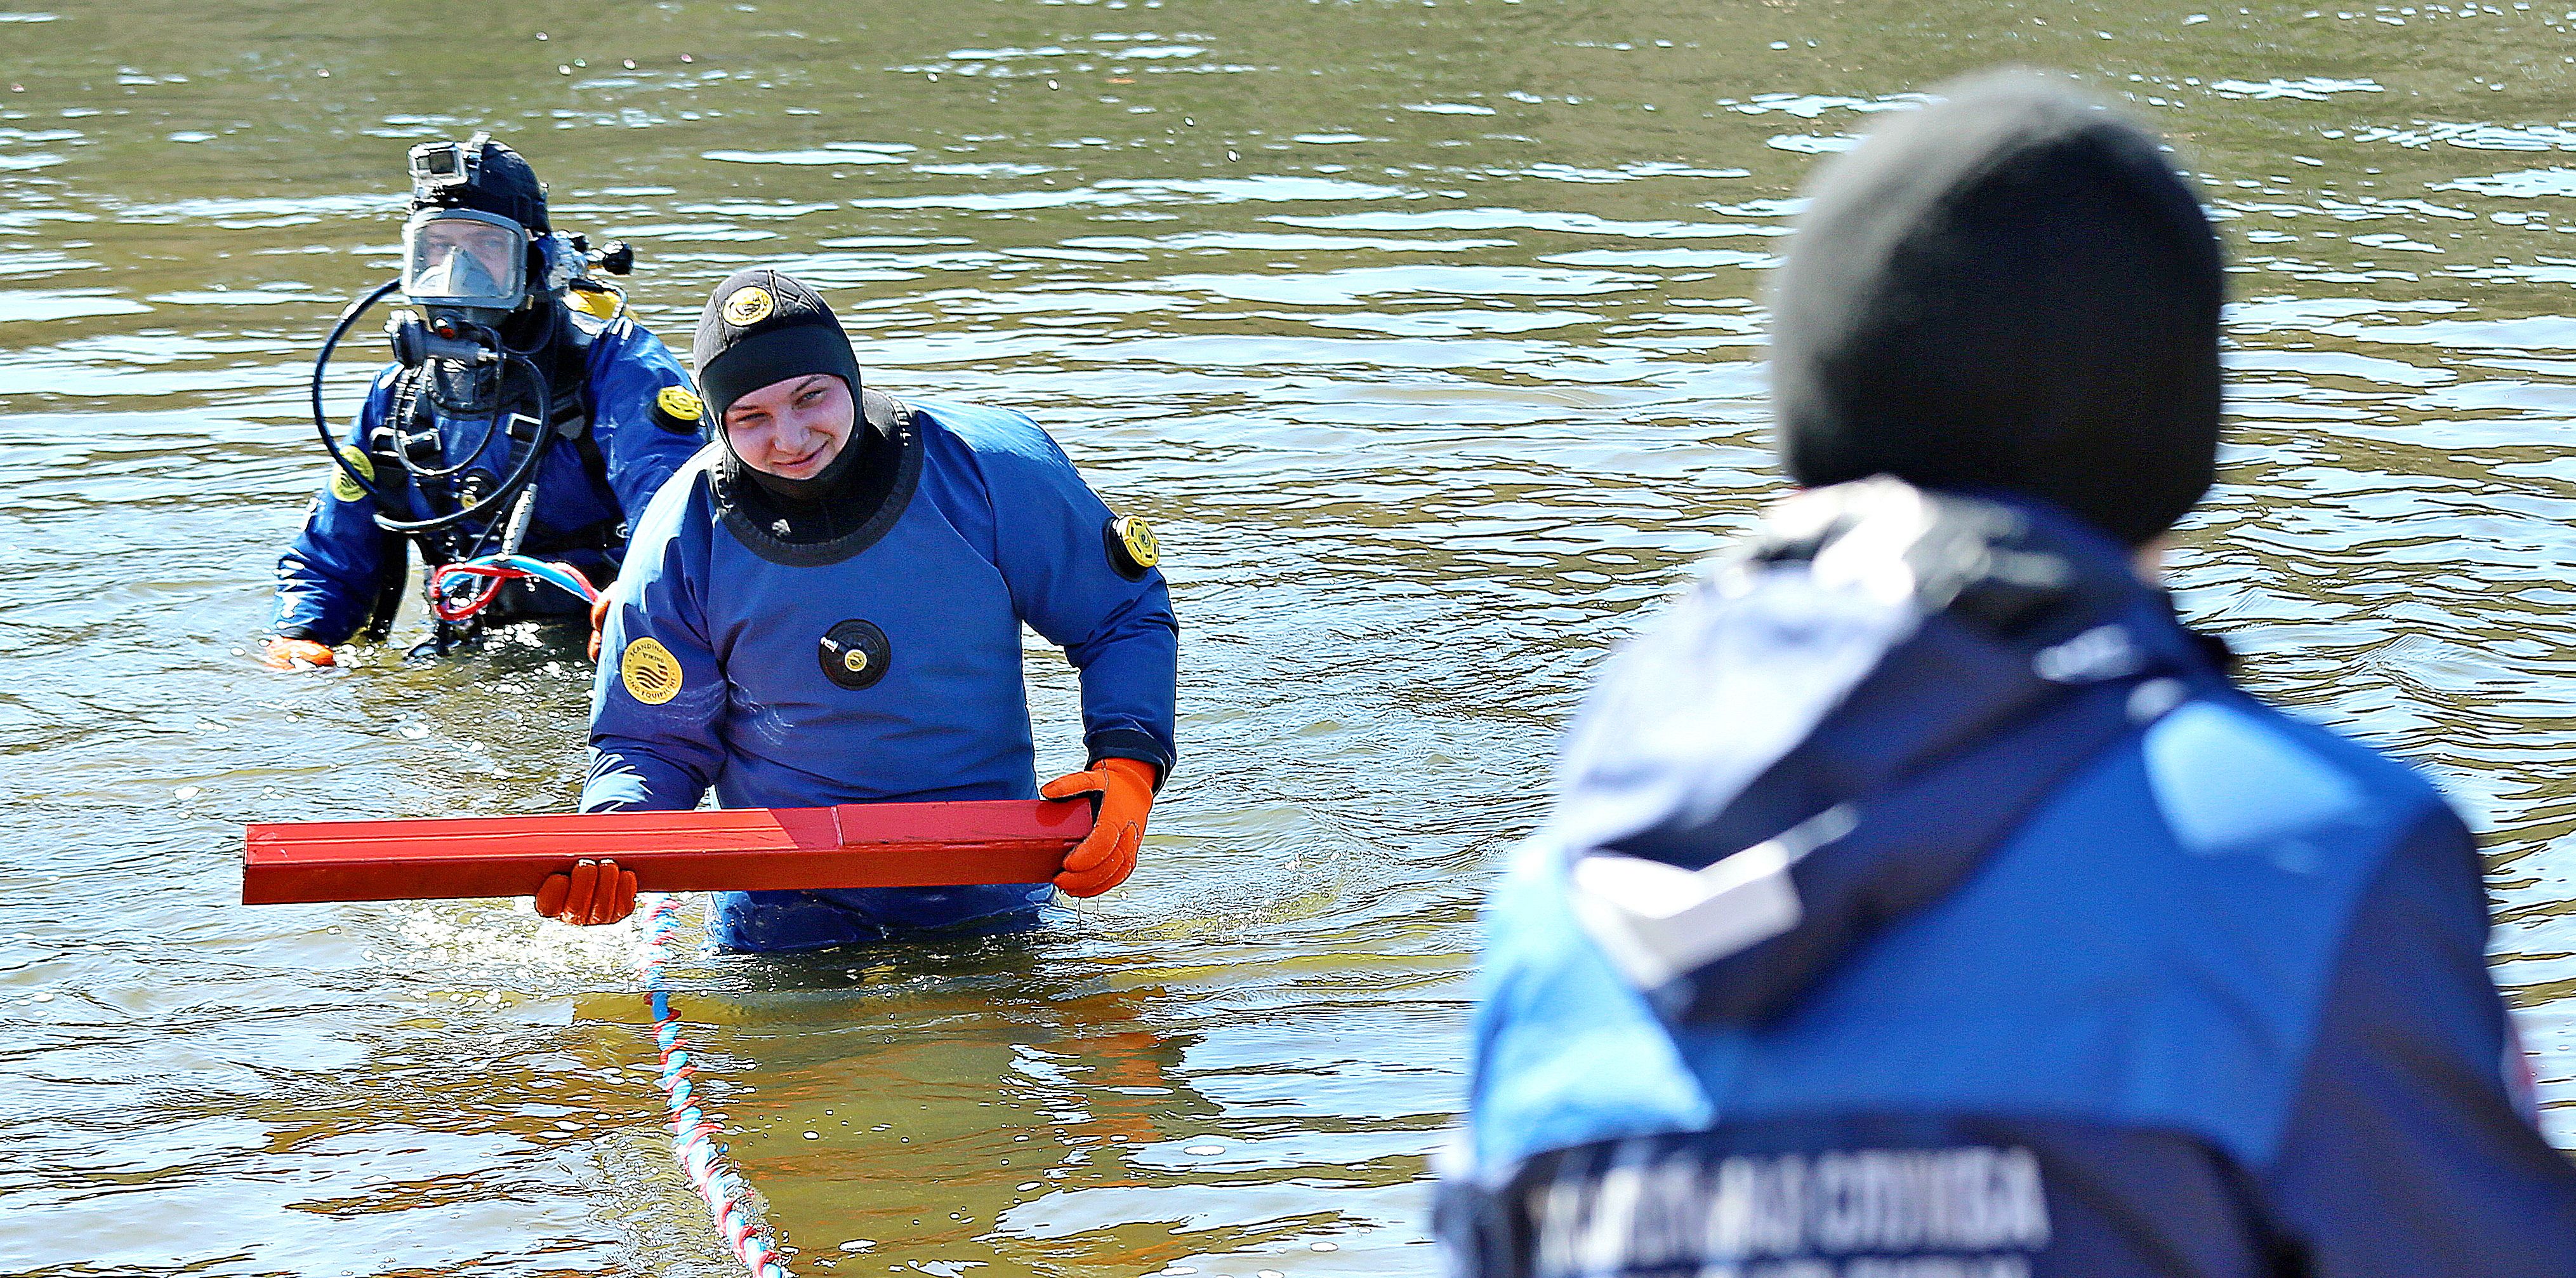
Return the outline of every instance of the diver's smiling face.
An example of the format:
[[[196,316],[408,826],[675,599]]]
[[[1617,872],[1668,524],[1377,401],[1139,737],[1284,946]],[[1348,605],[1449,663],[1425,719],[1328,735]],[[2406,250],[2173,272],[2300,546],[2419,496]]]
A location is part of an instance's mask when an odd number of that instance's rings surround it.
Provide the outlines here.
[[[739,397],[725,410],[724,427],[733,451],[752,469],[788,480],[810,480],[829,465],[849,439],[855,420],[855,405],[848,385],[839,376],[811,374],[782,380]]]

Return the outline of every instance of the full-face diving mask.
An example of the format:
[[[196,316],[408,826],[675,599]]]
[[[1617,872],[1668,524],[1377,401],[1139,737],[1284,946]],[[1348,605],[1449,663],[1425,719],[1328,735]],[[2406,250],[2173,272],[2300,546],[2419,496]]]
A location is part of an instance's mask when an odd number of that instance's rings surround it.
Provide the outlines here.
[[[466,142],[428,141],[410,148],[411,211],[402,228],[402,270],[343,311],[324,340],[308,385],[315,437],[328,453],[336,476],[372,499],[378,528],[419,537],[492,519],[526,497],[546,448],[559,405],[550,378],[564,360],[569,310],[553,300],[577,290],[579,308],[612,325],[624,317],[623,294],[589,274],[594,267],[608,275],[627,275],[634,263],[633,249],[616,240],[594,253],[582,237],[551,229],[543,185],[518,153],[479,132]],[[488,433],[507,430],[513,459],[500,475],[479,487],[457,479],[457,508],[423,515],[416,502],[380,488],[381,469],[343,446],[346,431],[325,411],[324,392],[334,352],[363,314],[398,291],[418,308],[397,313],[384,328],[396,360],[410,378],[399,416],[378,422],[378,435],[391,431],[390,453],[414,482],[443,482],[482,462],[495,433],[451,442],[441,434],[437,456],[415,458],[407,441],[440,424],[429,408],[483,420]],[[605,313],[594,303],[603,295],[617,300]]]
[[[497,214],[461,208],[424,208],[412,214],[405,224],[402,292],[418,306],[466,311],[487,324],[520,307],[527,293],[527,235],[518,223]]]

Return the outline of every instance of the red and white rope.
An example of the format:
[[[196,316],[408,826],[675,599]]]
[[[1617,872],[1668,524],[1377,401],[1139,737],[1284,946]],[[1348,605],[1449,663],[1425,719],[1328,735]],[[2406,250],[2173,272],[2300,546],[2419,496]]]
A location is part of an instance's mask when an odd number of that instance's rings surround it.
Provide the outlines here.
[[[671,939],[678,922],[678,902],[667,894],[644,901],[643,939],[638,964],[653,1017],[660,1062],[656,1083],[665,1095],[674,1157],[728,1245],[753,1278],[793,1278],[765,1228],[748,1207],[749,1185],[724,1157],[720,1124],[700,1107],[693,1081],[699,1074],[663,984],[663,971],[672,956]]]

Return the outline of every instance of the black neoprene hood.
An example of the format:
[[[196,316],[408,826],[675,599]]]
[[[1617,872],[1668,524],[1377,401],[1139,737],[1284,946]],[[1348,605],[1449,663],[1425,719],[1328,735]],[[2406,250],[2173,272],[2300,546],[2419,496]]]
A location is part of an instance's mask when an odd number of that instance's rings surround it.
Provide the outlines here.
[[[693,353],[696,377],[709,426],[721,437],[723,416],[732,403],[745,394],[793,377],[824,373],[844,379],[855,405],[862,384],[854,352],[835,315],[815,291],[794,278],[769,268],[739,271],[717,286],[706,304],[694,336]]]
[[[1779,449],[1788,470],[1802,485],[1821,486],[1886,472],[1926,488],[2017,492],[2054,502],[2133,546],[2157,538],[2204,495],[2213,478],[2221,401],[2219,326],[2224,290],[2219,244],[2197,200],[2151,134],[2060,85],[2026,73],[2004,73],[1953,84],[1934,105],[1896,117],[1818,176],[1775,289],[1770,369]]]
[[[905,453],[900,411],[889,401],[870,411],[851,343],[821,295],[789,275],[765,268],[738,272],[716,287],[703,312],[692,343],[696,375],[709,429],[723,447],[724,500],[747,507],[763,536],[788,544],[833,543],[873,525],[876,513],[901,489]],[[841,449],[818,474],[799,480],[769,474],[749,465],[736,450],[723,416],[740,397],[782,381],[818,374],[839,377],[849,389],[854,421]]]

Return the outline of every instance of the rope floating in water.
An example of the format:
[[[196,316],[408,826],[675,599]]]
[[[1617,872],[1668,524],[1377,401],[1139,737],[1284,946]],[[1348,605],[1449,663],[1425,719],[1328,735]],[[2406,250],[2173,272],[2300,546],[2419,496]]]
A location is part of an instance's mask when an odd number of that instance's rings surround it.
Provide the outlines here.
[[[639,969],[654,1021],[654,1032],[660,1056],[657,1084],[665,1094],[675,1160],[707,1207],[712,1221],[752,1278],[792,1278],[767,1231],[742,1202],[751,1192],[747,1181],[726,1160],[716,1140],[722,1128],[698,1106],[692,1081],[698,1072],[663,984],[664,969],[672,956],[670,940],[678,921],[678,902],[667,894],[645,902]]]
[[[427,602],[434,616],[443,621],[456,622],[470,618],[490,605],[502,585],[511,580],[538,580],[565,590],[587,603],[596,601],[600,593],[582,573],[568,564],[543,561],[517,554],[482,556],[441,565],[430,574]]]

